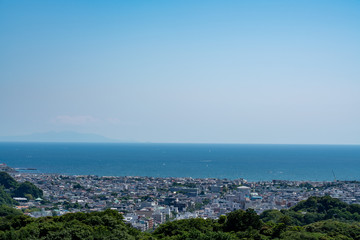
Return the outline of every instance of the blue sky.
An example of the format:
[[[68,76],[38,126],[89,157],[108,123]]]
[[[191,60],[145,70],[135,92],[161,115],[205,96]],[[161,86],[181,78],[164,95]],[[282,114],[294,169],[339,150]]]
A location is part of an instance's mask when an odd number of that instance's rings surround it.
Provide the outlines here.
[[[360,26],[360,1],[115,1],[0,1],[0,136],[31,134],[35,132],[60,131],[73,131],[98,134],[123,141],[162,142],[329,144],[360,144]]]

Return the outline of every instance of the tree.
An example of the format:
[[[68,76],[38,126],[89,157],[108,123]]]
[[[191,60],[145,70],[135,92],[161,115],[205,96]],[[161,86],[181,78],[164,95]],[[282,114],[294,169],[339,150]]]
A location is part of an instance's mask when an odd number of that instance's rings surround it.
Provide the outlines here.
[[[5,192],[4,188],[2,187],[4,186],[0,186],[0,204],[12,205],[16,203],[11,197],[9,193]]]
[[[31,194],[34,198],[38,198],[43,196],[43,191],[37,187],[33,184],[27,181],[24,181],[26,182],[20,184],[14,191],[13,194],[18,197],[25,197],[26,194]]]
[[[6,205],[1,205],[0,208],[0,217],[14,216],[21,215],[22,215],[22,212],[14,208],[10,207]]]
[[[252,209],[247,209],[246,211],[240,210],[236,210],[228,214],[227,217],[226,221],[224,225],[224,230],[228,232],[235,231],[233,232],[244,231],[251,227],[251,228],[256,229],[260,229],[263,224],[256,212]]]
[[[16,188],[18,185],[17,181],[11,177],[8,173],[4,172],[0,172],[0,185],[4,186],[5,189]]]

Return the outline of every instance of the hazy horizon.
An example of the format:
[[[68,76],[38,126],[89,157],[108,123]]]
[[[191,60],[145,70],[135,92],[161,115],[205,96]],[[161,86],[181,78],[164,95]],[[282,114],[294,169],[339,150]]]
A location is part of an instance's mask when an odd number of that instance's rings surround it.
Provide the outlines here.
[[[54,143],[67,144],[76,143],[103,144],[175,144],[214,145],[313,145],[324,146],[328,145],[341,146],[359,146],[359,144],[330,144],[318,143],[314,144],[308,143],[246,143],[229,142],[227,143],[219,142],[159,142],[143,141],[145,142],[137,141],[124,141],[116,139],[108,138],[101,135],[89,133],[82,133],[70,131],[51,131],[49,132],[40,132],[26,135],[6,136],[0,136],[0,143]]]
[[[125,142],[182,143],[298,144],[360,144],[360,43],[360,2],[356,1],[188,1],[171,2],[157,1],[106,2],[90,1],[14,1],[0,1],[0,71],[0,137],[19,136],[50,132],[76,132],[82,134],[93,134]]]

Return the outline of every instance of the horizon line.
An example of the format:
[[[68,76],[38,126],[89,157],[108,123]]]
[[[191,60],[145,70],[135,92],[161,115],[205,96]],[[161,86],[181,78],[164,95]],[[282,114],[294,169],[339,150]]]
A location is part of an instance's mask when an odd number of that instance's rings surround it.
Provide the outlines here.
[[[0,139],[0,143],[56,143],[71,143],[78,144],[76,143],[82,144],[80,143],[93,144],[173,144],[177,144],[181,145],[185,144],[202,145],[212,145],[210,144],[217,145],[304,145],[335,146],[340,146],[338,145],[347,146],[360,146],[360,144],[352,143],[239,143],[209,142],[157,142],[143,141],[145,142],[137,141],[122,141],[118,140],[110,141],[98,141],[100,142],[94,141],[20,141],[1,141]]]

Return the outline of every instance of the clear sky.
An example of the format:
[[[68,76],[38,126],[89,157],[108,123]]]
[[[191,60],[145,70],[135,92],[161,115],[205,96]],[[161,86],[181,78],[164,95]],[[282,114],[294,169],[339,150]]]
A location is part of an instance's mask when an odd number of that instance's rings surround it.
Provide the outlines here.
[[[83,133],[94,133],[123,141],[162,142],[327,144],[360,144],[360,1],[355,0],[297,1],[248,0],[236,1],[196,1],[192,0],[172,1],[76,1],[0,0],[0,136],[31,134],[35,132],[60,131],[75,131]]]

